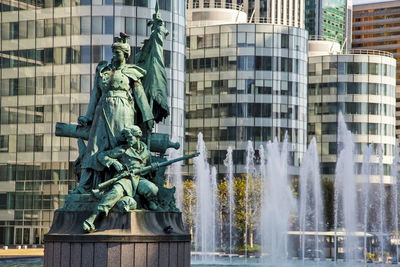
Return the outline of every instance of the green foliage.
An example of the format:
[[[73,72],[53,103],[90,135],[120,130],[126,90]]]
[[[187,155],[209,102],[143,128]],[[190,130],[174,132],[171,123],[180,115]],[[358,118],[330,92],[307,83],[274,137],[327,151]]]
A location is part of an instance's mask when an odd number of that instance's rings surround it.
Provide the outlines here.
[[[256,243],[253,247],[247,246],[247,253],[260,252],[261,250],[261,246],[257,244]],[[245,253],[246,249],[245,250],[245,246],[242,246],[237,249],[237,251],[240,253]]]
[[[235,219],[236,225],[235,225],[239,232],[243,234],[242,238],[239,243],[244,244],[246,239],[248,240],[248,243],[252,248],[253,244],[253,239],[254,231],[259,227],[258,223],[259,223],[261,207],[261,182],[260,177],[256,177],[248,176],[248,181],[246,175],[242,175],[242,176],[235,178],[234,182],[235,202]],[[248,204],[247,208],[248,212],[247,219],[248,222],[247,227],[248,233],[245,232],[246,226],[246,188],[248,188]]]
[[[184,181],[184,192],[183,207],[184,221],[187,226],[189,229],[191,234],[193,233],[193,229],[195,217],[195,210],[196,199],[195,188],[195,184],[193,180],[188,180]]]

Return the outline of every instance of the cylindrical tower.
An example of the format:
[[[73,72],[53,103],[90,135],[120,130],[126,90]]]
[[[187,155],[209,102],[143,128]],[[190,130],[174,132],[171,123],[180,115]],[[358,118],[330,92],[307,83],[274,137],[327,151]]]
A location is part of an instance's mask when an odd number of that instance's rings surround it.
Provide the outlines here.
[[[72,163],[78,156],[76,140],[57,137],[54,134],[55,122],[76,123],[79,115],[85,113],[97,63],[101,60],[111,61],[111,46],[114,36],[124,31],[131,36],[132,55],[129,63],[133,63],[134,54],[151,32],[146,25],[154,12],[155,0],[69,0],[46,1],[9,1],[1,4],[1,36],[0,57],[1,61],[0,76],[1,81],[0,162],[0,244],[41,244],[43,235],[47,231],[52,219],[54,209],[62,206],[64,197],[75,185]],[[171,116],[156,127],[156,132],[169,133],[182,143],[184,135],[184,77],[185,35],[185,1],[169,1],[160,1],[160,12],[170,34],[164,42],[164,53],[169,83],[169,101]]]
[[[234,20],[221,23],[210,21],[200,26],[194,26],[187,29],[187,63],[186,86],[187,90],[186,107],[186,151],[196,151],[197,133],[203,132],[211,163],[219,167],[218,173],[224,173],[226,169],[223,164],[228,146],[234,149],[233,157],[236,173],[245,173],[246,149],[248,140],[255,141],[255,149],[276,137],[282,142],[286,132],[289,137],[291,161],[290,174],[296,174],[300,160],[306,148],[307,64],[307,32],[301,28],[265,23],[241,23]]]
[[[319,53],[313,51],[312,47],[321,47],[316,45],[319,41],[310,42],[309,50],[310,54],[308,66],[309,77],[308,94],[308,138],[316,137],[320,155],[322,177],[334,179],[338,151],[337,144],[338,114],[342,111],[349,130],[354,134],[356,171],[360,174],[361,169],[364,145],[375,144],[382,144],[383,153],[384,183],[391,183],[390,166],[393,162],[395,139],[395,110],[396,106],[395,91],[395,83],[396,61],[390,53],[380,51],[364,50],[351,50],[344,54],[339,54],[333,50]],[[379,160],[376,156],[373,160],[374,164],[379,164]],[[373,183],[379,183],[379,177],[375,176]],[[332,47],[336,44],[332,41],[330,46],[326,47]]]

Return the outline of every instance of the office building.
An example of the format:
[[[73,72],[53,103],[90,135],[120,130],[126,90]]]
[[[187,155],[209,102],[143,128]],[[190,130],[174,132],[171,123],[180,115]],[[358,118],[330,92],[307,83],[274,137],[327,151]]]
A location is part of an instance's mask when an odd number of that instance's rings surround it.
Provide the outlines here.
[[[321,36],[324,40],[328,38],[332,40],[338,41],[343,48],[350,47],[351,49],[351,38],[352,4],[352,0],[305,0],[305,24],[310,36]]]
[[[257,22],[266,23],[270,23],[304,28],[304,0],[187,0],[187,9],[217,8],[236,9],[236,7],[248,15],[248,22],[259,23]],[[191,18],[188,15],[187,20],[191,22]],[[235,20],[231,21],[235,23]]]
[[[353,49],[369,49],[386,51],[392,53],[397,61],[396,80],[396,117],[400,118],[400,29],[400,1],[386,1],[384,2],[378,1],[374,3],[354,5],[353,16]],[[400,119],[397,118],[396,127],[396,135],[398,139],[400,136]]]
[[[107,0],[72,0],[54,1],[2,1],[0,5],[1,10],[0,71],[1,88],[0,97],[1,118],[0,123],[0,244],[42,244],[44,235],[50,227],[54,210],[62,206],[65,195],[75,187],[76,179],[73,173],[72,162],[78,157],[76,139],[62,138],[54,136],[55,122],[76,123],[79,115],[85,113],[97,63],[103,59],[110,61],[113,37],[123,31],[131,36],[132,56],[142,44],[140,43],[150,35],[150,29],[146,25],[154,12],[155,1]],[[157,126],[156,131],[172,134],[181,142],[184,136],[184,98],[185,6],[183,1],[160,1],[160,12],[170,33],[164,44],[164,52],[170,91],[169,100],[172,115],[162,124]],[[133,55],[129,63],[133,63]]]
[[[209,17],[209,21],[189,21],[187,30],[186,77],[186,152],[196,151],[197,133],[203,131],[205,144],[209,151],[210,163],[216,166],[219,174],[227,172],[222,163],[226,156],[226,150],[230,145],[233,149],[234,173],[245,173],[247,140],[253,140],[255,149],[275,137],[282,142],[287,131],[290,145],[290,174],[294,175],[298,174],[297,168],[306,147],[307,73],[307,31],[298,27],[265,23],[248,23],[242,12],[234,9],[210,8],[206,9],[188,8],[187,17],[197,18],[196,13],[211,12],[227,19],[223,22],[214,20],[214,16],[202,14],[203,19]]]
[[[390,168],[393,161],[396,138],[395,137],[395,74],[396,62],[391,53],[381,51],[363,50],[348,51],[348,53],[341,53],[339,44],[329,41],[310,41],[309,50],[308,73],[308,141],[315,136],[319,151],[321,166],[321,177],[334,180],[338,149],[338,117],[339,111],[343,113],[348,129],[353,133],[355,144],[354,148],[356,167],[356,172],[360,175],[365,145],[373,144],[377,153],[377,144],[381,144],[383,152],[383,183],[391,183]],[[374,168],[374,175],[370,180],[374,183],[380,183],[378,168]],[[374,156],[372,160],[376,167],[379,162],[378,157]]]

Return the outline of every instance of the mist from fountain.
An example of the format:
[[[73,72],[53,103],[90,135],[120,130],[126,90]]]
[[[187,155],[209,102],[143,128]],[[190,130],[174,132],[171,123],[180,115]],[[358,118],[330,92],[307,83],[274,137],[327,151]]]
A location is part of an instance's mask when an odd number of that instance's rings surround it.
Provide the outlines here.
[[[361,172],[362,183],[361,186],[361,192],[360,196],[361,200],[361,211],[362,225],[363,235],[364,233],[363,244],[364,248],[368,247],[367,246],[368,221],[369,212],[370,208],[370,178],[372,174],[372,168],[373,166],[371,162],[371,157],[373,154],[373,146],[372,144],[368,146],[365,144],[364,149],[363,160]],[[368,260],[367,259],[367,253],[364,253],[364,261]]]
[[[301,234],[301,246],[302,258],[304,261],[306,248],[309,248],[313,251],[320,251],[319,243],[318,232],[324,231],[324,221],[323,219],[324,209],[322,201],[320,170],[317,147],[315,136],[310,143],[307,151],[304,156],[300,170],[299,188],[300,200],[300,212],[299,216],[300,226],[299,230]],[[314,247],[309,247],[306,243],[304,232],[307,231],[315,231],[314,240]]]
[[[250,230],[247,223],[255,216],[249,215],[251,205],[249,195],[252,191],[250,178],[261,177],[261,216],[258,235],[263,257],[270,264],[281,266],[288,256],[288,237],[289,223],[298,215],[302,259],[307,258],[305,250],[317,251],[327,249],[318,242],[317,233],[324,231],[321,181],[316,141],[313,139],[304,155],[300,169],[299,188],[299,201],[298,205],[291,189],[288,174],[288,143],[287,138],[280,144],[275,137],[274,142],[268,142],[265,148],[259,146],[260,164],[256,171],[253,143],[248,142],[246,164],[245,170],[247,175],[246,180],[245,199],[246,217],[245,221],[246,233]],[[363,162],[361,168],[361,175],[357,175],[354,160],[355,158],[353,136],[347,128],[341,113],[338,118],[338,153],[334,186],[334,226],[335,236],[334,261],[343,255],[349,264],[354,264],[363,255],[365,262],[367,258],[367,252],[379,252],[381,259],[387,247],[383,246],[390,232],[394,230],[396,242],[398,238],[398,184],[397,177],[398,147],[395,148],[395,157],[391,169],[392,180],[390,201],[386,196],[383,177],[383,150],[378,146],[377,156],[372,144],[363,148]],[[201,133],[198,137],[198,149],[200,156],[194,160],[196,191],[197,199],[194,238],[196,251],[211,253],[217,251],[217,224],[224,222],[218,221],[217,210],[218,204],[216,170],[207,163],[207,152]],[[227,197],[229,225],[229,253],[231,255],[235,244],[233,231],[235,200],[232,149],[228,148],[224,163],[227,169],[225,178],[228,183]],[[385,223],[387,204],[391,207],[390,230]],[[305,231],[315,231],[314,243],[307,243]],[[379,242],[371,243],[370,231],[375,232]],[[213,261],[216,257],[203,255],[201,258]],[[379,183],[371,184],[379,174]],[[343,245],[339,242],[337,237],[343,237]],[[399,256],[398,245],[394,255]],[[359,232],[365,235],[360,240]],[[301,213],[296,214],[297,207]],[[228,242],[221,242],[220,246]],[[376,159],[380,159],[378,165]],[[245,240],[247,246],[247,234]]]
[[[385,209],[386,194],[384,186],[383,175],[384,175],[383,170],[383,150],[381,144],[379,144],[378,147],[379,169],[379,182],[378,201],[379,205],[378,214],[378,220],[379,230],[378,234],[379,240],[380,255],[383,260],[384,257],[384,238],[386,231],[385,219],[383,218],[386,218]]]
[[[233,213],[235,202],[234,204],[234,200],[233,169],[233,163],[232,152],[233,152],[231,147],[228,147],[227,151],[226,158],[224,161],[224,165],[226,166],[227,170],[227,174],[226,178],[228,182],[228,201],[229,209],[228,207],[229,216],[228,214],[229,220],[229,254],[232,255],[234,243],[233,238],[233,231],[232,227],[234,222],[233,221]]]
[[[194,159],[195,180],[196,198],[196,210],[194,235],[195,251],[199,251],[203,253],[200,255],[201,261],[213,261],[216,257],[209,254],[216,251],[216,219],[217,205],[216,201],[217,195],[216,184],[216,172],[215,168],[211,168],[207,161],[207,150],[204,142],[202,133],[198,133],[197,151],[201,154]]]
[[[334,198],[335,196],[335,220],[334,224],[335,232],[335,237],[339,226],[343,228],[344,226],[346,237],[344,243],[344,247],[345,259],[348,261],[354,261],[356,257],[357,240],[355,236],[357,228],[357,222],[356,217],[357,215],[356,180],[354,158],[354,142],[352,133],[348,130],[342,113],[339,113],[338,120],[338,151],[340,151],[338,155],[336,168],[335,187]],[[335,238],[335,261],[337,258],[337,238]]]
[[[182,169],[182,163],[180,162],[176,162],[168,166],[167,187],[172,187],[173,185],[176,189],[175,194],[174,193],[176,206],[181,212],[183,209],[183,197],[184,191],[183,193],[184,187],[183,188]],[[182,156],[180,150],[173,149],[169,149],[168,160],[174,159]]]
[[[246,173],[245,206],[246,210],[245,215],[245,228],[244,241],[245,255],[245,259],[247,259],[248,242],[249,242],[248,238],[249,232],[248,234],[249,219],[249,215],[250,205],[253,205],[252,204],[249,198],[249,190],[251,190],[249,181],[250,177],[255,178],[255,167],[254,163],[255,157],[254,159],[255,151],[254,153],[253,143],[249,140],[248,143],[246,150],[246,164],[245,169]]]
[[[395,233],[394,237],[396,241],[396,259],[399,259],[399,246],[398,242],[399,238],[399,226],[398,228],[399,221],[399,217],[398,200],[399,202],[398,193],[398,167],[399,157],[398,155],[399,151],[398,144],[398,140],[396,140],[396,142],[394,152],[394,157],[393,162],[391,168],[391,175],[393,180],[392,182],[391,189],[392,195],[391,193],[392,199],[391,199],[392,221],[392,225],[391,229],[393,229]]]
[[[288,252],[287,241],[287,232],[289,228],[289,222],[290,216],[296,209],[296,202],[291,189],[288,177],[288,143],[286,137],[282,145],[282,149],[280,149],[280,145],[276,138],[274,141],[267,144],[267,153],[266,176],[262,177],[263,185],[262,197],[261,224],[260,228],[261,234],[261,240],[263,252],[273,263],[286,258]]]

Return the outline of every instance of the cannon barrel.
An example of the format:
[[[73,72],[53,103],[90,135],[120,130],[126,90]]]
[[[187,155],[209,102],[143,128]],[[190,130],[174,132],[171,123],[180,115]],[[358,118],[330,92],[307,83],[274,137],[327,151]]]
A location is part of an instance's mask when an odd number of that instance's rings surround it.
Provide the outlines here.
[[[90,139],[89,138],[90,130],[90,126],[83,126],[76,124],[70,124],[58,122],[56,124],[55,136],[65,137],[78,138],[86,140]],[[172,148],[179,149],[181,145],[177,142],[170,142],[168,134],[156,133],[152,133],[150,139],[150,152],[156,152],[164,154],[168,148]]]

